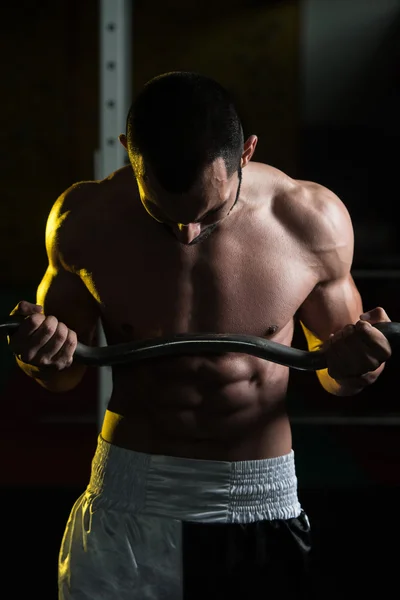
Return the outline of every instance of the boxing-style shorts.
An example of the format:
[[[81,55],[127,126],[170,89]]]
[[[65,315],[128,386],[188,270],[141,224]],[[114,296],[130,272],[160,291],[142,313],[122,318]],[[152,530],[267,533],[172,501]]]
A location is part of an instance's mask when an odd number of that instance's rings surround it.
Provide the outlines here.
[[[72,508],[60,547],[58,582],[60,600],[253,600],[269,598],[309,598],[309,561],[311,546],[309,521],[298,500],[294,453],[268,459],[232,462],[189,459],[139,453],[109,444],[99,437],[87,488]]]

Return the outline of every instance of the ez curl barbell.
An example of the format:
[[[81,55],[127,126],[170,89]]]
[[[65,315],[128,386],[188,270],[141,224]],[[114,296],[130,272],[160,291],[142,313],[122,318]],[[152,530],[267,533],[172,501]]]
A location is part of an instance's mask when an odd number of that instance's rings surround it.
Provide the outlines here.
[[[235,334],[220,334],[205,333],[201,334],[181,334],[172,336],[136,341],[101,347],[91,347],[78,342],[74,355],[75,361],[91,366],[113,366],[151,358],[182,355],[220,354],[228,352],[243,353],[251,355],[298,370],[309,371],[317,371],[327,367],[326,358],[324,350],[307,351],[291,347],[259,337]],[[376,323],[374,326],[385,335],[393,349],[400,344],[400,323],[394,322]],[[8,336],[16,331],[25,317],[15,315],[0,319],[0,335]]]

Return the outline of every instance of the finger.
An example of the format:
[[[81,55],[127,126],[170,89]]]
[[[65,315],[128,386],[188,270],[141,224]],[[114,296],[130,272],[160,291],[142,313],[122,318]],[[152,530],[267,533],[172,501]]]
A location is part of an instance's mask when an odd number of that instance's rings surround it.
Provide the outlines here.
[[[354,325],[349,324],[337,332],[329,338],[327,352],[328,374],[335,379],[342,375],[343,369],[343,365],[346,365],[346,369],[350,368],[354,359],[354,355],[349,351],[348,340],[353,333]]]
[[[377,369],[388,357],[388,351],[379,344],[371,344],[370,336],[363,331],[362,335],[356,330],[356,326],[352,325],[348,325],[334,336],[327,355],[328,361],[328,372],[330,376],[336,379],[341,379],[358,376]],[[362,325],[369,333],[373,327],[367,323],[362,323]]]
[[[328,373],[332,378],[340,381],[341,380],[353,377],[359,377],[365,374],[376,370],[383,362],[370,355],[364,355],[362,359],[354,360],[351,353],[347,349],[344,353],[341,349],[335,347],[331,350],[328,362]]]
[[[44,315],[37,313],[36,314],[30,315],[26,317],[15,332],[9,338],[9,342],[14,352],[18,354],[25,349],[30,340],[30,336],[39,329],[42,324],[46,319]]]
[[[34,315],[28,319],[26,324],[22,324],[17,332],[18,338],[13,341],[13,347],[18,350],[13,350],[20,356],[22,361],[30,364],[35,359],[36,355],[41,349],[51,338],[57,329],[58,321],[55,317],[51,316],[44,318],[44,321],[42,315]],[[41,324],[37,326],[38,322],[41,318]]]
[[[392,352],[390,344],[388,340],[384,334],[367,322],[361,320],[355,324],[355,328],[356,334],[355,339],[358,339],[374,358],[376,358],[382,362],[390,358]]]
[[[391,320],[388,316],[385,310],[381,307],[377,307],[360,315],[360,320],[369,322],[372,325],[381,322],[391,322]]]
[[[15,308],[11,311],[10,315],[17,314],[23,316],[28,316],[35,313],[42,313],[44,308],[40,305],[35,304],[24,301],[20,301]]]
[[[334,378],[339,380],[351,377],[358,377],[370,372],[375,371],[387,358],[385,355],[383,359],[375,354],[360,343],[353,342],[345,348],[341,347],[334,347],[330,359],[328,373]]]
[[[57,354],[53,356],[53,362],[58,369],[68,368],[73,362],[73,358],[77,345],[77,336],[74,331],[68,330],[68,334],[63,345]]]
[[[46,366],[53,365],[56,356],[63,347],[68,335],[69,330],[64,323],[59,322],[54,332],[46,343],[37,350],[35,357],[35,363],[41,366]]]
[[[353,335],[346,340],[346,347],[345,352],[350,365],[358,374],[368,372],[376,369],[391,356],[391,347],[386,337],[368,323],[361,321],[353,327]]]
[[[340,340],[344,339],[353,335],[355,325],[353,324],[348,324],[338,331],[333,334],[330,334],[329,340],[332,344],[334,342],[336,343]]]

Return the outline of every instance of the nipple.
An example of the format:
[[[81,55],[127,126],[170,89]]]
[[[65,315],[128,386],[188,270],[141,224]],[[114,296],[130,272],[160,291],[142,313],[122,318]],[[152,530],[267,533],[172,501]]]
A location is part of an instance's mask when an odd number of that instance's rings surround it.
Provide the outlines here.
[[[266,333],[268,335],[273,335],[278,330],[278,326],[276,325],[271,325],[273,326],[269,326]]]

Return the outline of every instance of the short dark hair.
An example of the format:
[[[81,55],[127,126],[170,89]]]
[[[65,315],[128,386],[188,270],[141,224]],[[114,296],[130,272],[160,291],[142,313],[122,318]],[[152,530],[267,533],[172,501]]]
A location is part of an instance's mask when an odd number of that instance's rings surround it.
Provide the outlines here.
[[[201,169],[220,157],[224,159],[229,177],[238,170],[243,149],[243,128],[231,95],[224,87],[209,77],[191,72],[170,72],[158,76],[147,82],[134,101],[128,113],[126,128],[129,156],[135,165],[135,156],[140,155],[149,163],[159,182],[167,191],[176,193],[188,191],[195,182]]]

